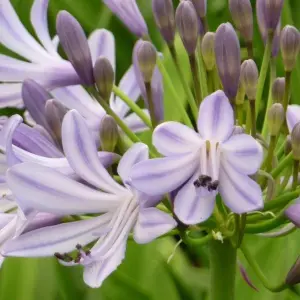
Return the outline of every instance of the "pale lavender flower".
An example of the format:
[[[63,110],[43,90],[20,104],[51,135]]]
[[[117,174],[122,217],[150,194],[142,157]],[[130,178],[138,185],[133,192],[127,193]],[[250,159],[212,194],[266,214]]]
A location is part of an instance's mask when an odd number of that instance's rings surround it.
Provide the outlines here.
[[[299,122],[300,122],[300,105],[299,105],[293,104],[295,105],[290,105],[288,106],[286,116],[288,128],[290,133],[291,133],[295,125]]]
[[[48,227],[27,233],[6,244],[2,252],[5,256],[22,256],[26,257],[39,256],[50,256],[57,252],[65,253],[74,250],[77,244],[85,245],[101,237],[88,253],[81,252],[80,260],[71,263],[61,262],[67,265],[81,264],[85,266],[84,277],[85,282],[92,287],[99,287],[105,278],[113,272],[123,260],[126,248],[126,243],[129,233],[133,230],[134,239],[139,243],[147,243],[174,228],[177,224],[172,217],[154,207],[161,197],[150,197],[138,191],[132,186],[130,177],[131,169],[135,164],[148,159],[148,149],[146,145],[138,143],[127,151],[120,162],[117,170],[125,186],[116,183],[99,161],[95,144],[84,119],[75,110],[68,112],[64,120],[62,131],[64,151],[70,164],[77,174],[90,185],[87,186],[75,181],[51,169],[30,163],[19,164],[9,169],[7,177],[9,185],[19,202],[42,212],[67,214],[106,213],[91,219]]]
[[[147,26],[143,17],[137,5],[136,0],[103,0],[104,3],[111,9],[113,13],[117,15],[120,19],[128,28],[131,32],[139,37],[142,37],[148,35],[148,31]]]
[[[132,175],[133,185],[138,189],[151,195],[157,195],[167,193],[179,189],[174,200],[174,212],[181,221],[186,224],[196,224],[209,218],[214,208],[216,196],[219,192],[225,204],[234,212],[239,214],[263,208],[262,191],[258,184],[248,176],[257,172],[263,159],[263,152],[261,146],[251,136],[244,134],[232,135],[234,128],[234,120],[233,111],[228,99],[222,91],[218,91],[204,99],[200,107],[198,119],[198,133],[184,125],[176,122],[167,122],[158,126],[153,133],[153,145],[166,157],[149,160],[138,164],[133,168]]]
[[[200,18],[204,18],[206,16],[207,10],[207,0],[191,0],[189,1],[193,1],[192,2],[195,7],[195,9],[199,17]]]

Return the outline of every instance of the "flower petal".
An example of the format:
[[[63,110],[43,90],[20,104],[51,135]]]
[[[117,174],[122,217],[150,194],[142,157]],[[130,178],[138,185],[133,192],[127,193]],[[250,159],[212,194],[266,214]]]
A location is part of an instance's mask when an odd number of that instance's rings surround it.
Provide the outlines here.
[[[117,171],[120,176],[121,177],[123,182],[126,183],[130,181],[130,177],[131,171],[134,165],[140,162],[147,160],[149,157],[149,151],[148,146],[142,143],[136,143],[128,150],[126,152],[123,156],[119,163]]]
[[[213,211],[215,204],[215,193],[208,193],[202,194],[200,188],[195,187],[193,183],[199,176],[197,172],[184,186],[180,189],[175,197],[174,204],[174,211],[179,220],[185,224],[195,224],[203,222],[208,219],[211,215]]]
[[[103,261],[96,261],[90,264],[85,266],[84,275],[84,282],[89,286],[93,288],[99,288],[102,284],[105,279],[113,272],[117,269],[117,268],[122,262],[125,256],[126,248],[126,240],[125,240],[114,253],[114,254]]]
[[[163,212],[156,208],[145,208],[147,209],[142,209],[139,213],[138,219],[136,224],[134,228],[134,239],[137,243],[142,244],[148,243],[161,236],[165,234],[177,226],[177,222],[173,218],[173,217],[164,212]]]
[[[256,173],[260,166],[262,162],[263,158],[263,151],[261,145],[252,137],[248,135],[244,134],[240,134],[231,137],[230,139],[221,145],[221,160],[225,159],[232,166],[239,172],[246,175],[250,175]]]
[[[220,169],[219,182],[219,191],[225,204],[232,210],[230,211],[240,214],[256,210],[260,210],[264,205],[261,188],[256,182],[246,175],[240,173],[236,170],[226,161],[222,161],[222,165]]]
[[[15,214],[4,213],[0,213],[0,229],[2,229],[4,227],[11,221],[15,218]]]
[[[18,107],[23,104],[23,102],[21,96],[21,90],[22,84],[16,83],[11,83],[5,84],[7,83],[1,83],[0,86],[0,108],[9,107]]]
[[[6,256],[27,257],[35,257],[52,256],[56,252],[62,253],[69,252],[75,249],[77,244],[85,245],[95,240],[95,232],[100,228],[107,225],[111,217],[110,213],[101,216],[85,220],[51,226],[28,232],[6,243],[2,250],[2,254]]]
[[[165,193],[170,192],[174,190],[181,185],[190,178],[193,173],[198,166],[195,162],[195,154],[190,154],[188,155],[179,155],[170,157],[153,159],[141,162],[135,165],[132,170],[131,177],[132,181],[132,185],[139,190],[149,195],[161,195]]]
[[[136,113],[132,113],[130,114],[124,118],[123,119],[124,123],[134,132],[137,133],[149,130],[149,127],[146,125],[145,124]],[[143,112],[150,117],[149,115],[149,111],[147,109],[143,109]]]
[[[113,34],[109,31],[105,29],[98,29],[94,31],[93,31],[89,37],[88,41],[92,57],[93,63],[95,63],[96,59],[101,56],[103,56],[107,58],[110,62],[113,67],[114,70],[116,70],[115,53],[115,40]]]
[[[176,122],[166,122],[157,126],[153,134],[153,144],[162,155],[168,156],[172,155],[188,153],[197,151],[201,146],[203,142],[201,140],[199,136],[195,131],[184,125],[180,123]]]
[[[74,214],[95,213],[106,212],[114,209],[120,204],[120,197],[113,195],[100,192],[73,180],[50,168],[31,163],[22,163],[10,168],[7,173],[7,181],[10,188],[20,204],[24,207],[34,208],[41,212],[47,212],[60,215],[65,214]]]
[[[287,114],[286,114],[288,129],[289,127],[289,132],[291,133],[295,125],[299,122],[300,122],[300,105],[289,105],[287,109]]]
[[[125,189],[115,182],[100,162],[98,157],[96,145],[94,140],[90,133],[90,131],[81,115],[76,110],[70,110],[65,116],[62,126],[62,141],[65,154],[71,166],[80,177],[96,187],[107,192],[113,193],[125,191]]]
[[[224,92],[220,90],[206,97],[201,104],[200,107],[198,119],[198,131],[202,138],[204,139],[220,141],[224,141],[229,138],[233,131],[234,127],[234,117],[233,110],[229,101]]]
[[[54,57],[60,58],[50,36],[48,27],[47,18],[47,12],[48,8],[49,0],[35,0],[32,7],[31,12],[31,22],[35,31],[36,34],[42,44],[50,55]]]

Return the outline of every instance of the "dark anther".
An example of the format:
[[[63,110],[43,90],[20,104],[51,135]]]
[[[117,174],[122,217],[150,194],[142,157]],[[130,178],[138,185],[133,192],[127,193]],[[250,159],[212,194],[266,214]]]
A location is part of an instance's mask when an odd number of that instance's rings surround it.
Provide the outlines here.
[[[78,253],[75,259],[74,260],[75,263],[79,263],[82,257],[81,253]]]
[[[212,178],[210,176],[206,175],[200,175],[198,179],[193,183],[195,187],[199,188],[200,186],[205,187],[206,187],[211,184]]]
[[[217,190],[219,183],[219,182],[220,181],[216,180],[211,183],[209,183],[208,188],[209,191],[215,190],[213,191]]]
[[[62,260],[66,262],[71,262],[73,259],[70,255],[66,253],[62,254],[58,253],[55,253],[54,255],[57,259]]]
[[[64,260],[64,255],[61,254],[56,252],[55,254],[54,252],[54,255],[57,259],[62,260]]]
[[[81,246],[83,245],[77,244],[76,247],[77,250],[82,250],[83,247]]]
[[[84,253],[88,256],[91,255],[91,251],[89,250],[88,250]]]

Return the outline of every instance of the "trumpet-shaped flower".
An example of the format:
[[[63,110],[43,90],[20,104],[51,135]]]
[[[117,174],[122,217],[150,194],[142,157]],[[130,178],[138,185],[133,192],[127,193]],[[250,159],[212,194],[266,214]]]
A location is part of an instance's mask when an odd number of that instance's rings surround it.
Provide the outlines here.
[[[194,224],[205,221],[211,215],[214,208],[216,195],[220,193],[225,204],[234,212],[239,214],[258,209],[263,207],[262,191],[257,183],[248,176],[256,173],[260,166],[263,156],[262,148],[251,136],[244,134],[233,135],[234,125],[233,111],[228,99],[222,91],[217,91],[206,98],[201,104],[197,123],[198,133],[182,124],[175,122],[167,122],[158,126],[153,133],[153,143],[159,152],[166,157],[149,160],[139,163],[134,166],[131,174],[133,185],[140,191],[153,195],[158,195],[177,190],[174,202],[174,210],[178,218],[186,224]]]
[[[83,253],[73,264],[79,263],[85,266],[84,278],[86,283],[93,287],[98,287],[107,276],[116,269],[121,262],[125,254],[126,243],[129,233],[133,230],[135,240],[139,243],[147,243],[177,226],[175,220],[167,214],[162,212],[154,207],[161,197],[150,197],[136,190],[131,184],[130,173],[134,164],[148,159],[148,149],[146,145],[140,143],[136,144],[125,153],[118,166],[118,172],[125,186],[116,183],[99,161],[94,141],[84,120],[76,111],[69,111],[66,116],[62,127],[63,143],[64,150],[70,164],[79,177],[90,185],[87,186],[73,180],[51,169],[30,163],[19,164],[9,169],[7,177],[8,183],[14,194],[22,205],[43,212],[58,214],[64,214],[107,213],[90,219],[48,227],[27,233],[7,243],[2,251],[4,255],[13,256],[50,256],[57,252],[66,252],[74,250],[77,244],[85,245],[101,237],[88,254]]]

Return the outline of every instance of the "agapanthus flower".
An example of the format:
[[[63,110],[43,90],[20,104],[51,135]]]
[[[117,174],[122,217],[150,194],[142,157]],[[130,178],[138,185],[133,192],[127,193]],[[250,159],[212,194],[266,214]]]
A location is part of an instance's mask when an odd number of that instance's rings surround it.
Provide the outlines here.
[[[295,203],[290,206],[285,212],[286,217],[295,225],[299,228],[300,228],[300,199],[298,199]]]
[[[293,104],[288,106],[286,116],[288,128],[290,133],[291,133],[295,125],[299,122],[300,122],[300,105]]]
[[[137,143],[125,153],[120,162],[117,171],[122,180],[124,185],[116,183],[99,161],[94,141],[84,120],[79,113],[73,110],[67,113],[62,127],[63,145],[68,161],[79,177],[90,185],[87,185],[74,181],[51,169],[30,163],[18,164],[9,170],[7,176],[8,183],[19,202],[26,206],[44,212],[78,215],[89,213],[101,213],[107,211],[105,214],[80,221],[43,228],[23,235],[7,243],[3,251],[3,255],[14,256],[50,256],[58,252],[64,253],[74,250],[77,244],[83,246],[101,237],[94,246],[86,253],[81,250],[79,256],[72,262],[61,262],[67,265],[81,264],[85,266],[84,277],[85,282],[92,287],[99,287],[105,278],[117,268],[124,258],[128,236],[132,229],[135,241],[139,243],[147,243],[174,228],[177,224],[172,217],[154,207],[161,197],[151,197],[138,191],[132,186],[130,177],[131,169],[135,164],[148,159],[148,147],[141,143]]]
[[[137,5],[136,0],[129,0],[125,1],[121,0],[103,0],[104,3],[111,9],[113,13],[117,15],[123,23],[127,26],[130,31],[139,37],[142,37],[148,35],[148,31],[147,26],[143,17]]]
[[[234,125],[234,119],[233,110],[228,99],[222,91],[217,91],[204,99],[200,107],[197,126],[198,133],[184,125],[176,122],[167,122],[158,126],[153,133],[153,144],[164,157],[141,162],[134,167],[132,173],[132,182],[136,188],[151,195],[158,195],[177,190],[174,202],[174,212],[183,223],[194,224],[205,221],[212,213],[214,208],[216,196],[219,192],[225,204],[234,212],[240,214],[259,209],[263,207],[262,191],[258,184],[248,176],[256,173],[261,164],[263,156],[262,148],[254,138],[245,134],[239,134],[233,135]]]

